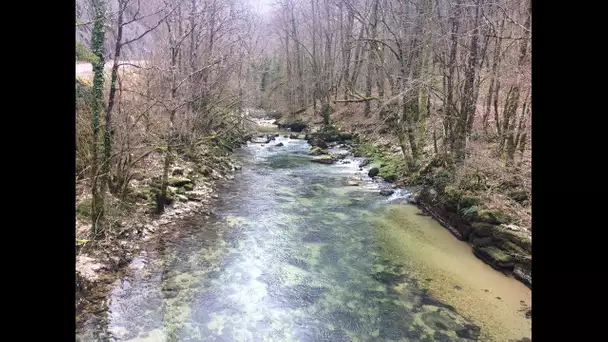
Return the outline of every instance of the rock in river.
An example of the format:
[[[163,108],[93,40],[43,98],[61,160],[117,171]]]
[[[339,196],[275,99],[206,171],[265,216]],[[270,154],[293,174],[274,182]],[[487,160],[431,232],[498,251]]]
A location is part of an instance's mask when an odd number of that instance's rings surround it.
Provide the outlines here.
[[[326,164],[333,164],[334,162],[334,160],[332,156],[328,154],[329,155],[323,155],[316,157],[315,157],[310,161],[312,162]]]
[[[380,195],[385,196],[389,196],[393,194],[394,192],[394,190],[392,189],[383,189],[381,190],[380,191]]]
[[[370,169],[368,173],[368,176],[373,178],[374,177],[378,175],[379,173],[379,168],[375,167],[371,169]]]

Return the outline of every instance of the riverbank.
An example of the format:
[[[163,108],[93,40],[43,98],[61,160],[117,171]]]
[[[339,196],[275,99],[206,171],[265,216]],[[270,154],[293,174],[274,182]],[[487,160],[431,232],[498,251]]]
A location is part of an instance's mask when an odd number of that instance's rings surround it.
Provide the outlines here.
[[[406,263],[413,272],[411,276],[419,280],[422,287],[427,289],[432,296],[452,305],[461,313],[482,327],[482,339],[489,341],[528,341],[531,337],[530,328],[531,320],[531,292],[520,280],[503,276],[504,271],[476,253],[475,245],[471,243],[445,222],[444,218],[429,210],[421,196],[431,188],[420,183],[416,186],[403,185],[403,178],[391,178],[389,163],[386,159],[374,158],[362,151],[371,147],[348,137],[354,134],[331,132],[329,139],[324,138],[331,129],[316,127],[290,134],[291,138],[304,139],[315,145],[308,152],[324,164],[346,164],[354,163],[360,165],[358,175],[348,180],[348,185],[356,187],[378,186],[380,196],[386,196],[390,204],[391,199],[406,196],[408,202],[415,205],[388,205],[383,212],[370,218],[370,226],[378,226],[378,238]],[[384,171],[373,177],[369,177],[370,170],[378,168]],[[338,147],[351,152],[346,154],[334,151]],[[507,240],[510,236],[504,233],[496,239]],[[407,196],[411,190],[415,196]]]
[[[276,122],[282,127],[289,128],[293,126],[298,130],[308,134],[309,141],[313,145],[324,145],[328,142],[352,137],[354,143],[348,146],[355,156],[368,158],[360,165],[368,171],[371,178],[378,177],[391,184],[393,188],[406,187],[419,188],[410,198],[411,203],[415,204],[437,220],[458,239],[469,243],[475,256],[497,270],[515,278],[530,288],[532,283],[531,268],[531,226],[528,190],[523,190],[518,179],[497,171],[498,167],[484,169],[478,165],[453,166],[430,153],[423,157],[422,167],[415,173],[407,172],[399,144],[386,126],[379,127],[358,119],[352,111],[338,113],[332,117],[332,126],[328,129],[310,111],[302,113],[297,119],[283,117]]]
[[[388,184],[378,179],[372,180],[357,166],[361,160],[337,145],[326,150],[338,159],[333,165],[311,162],[316,157],[307,155],[311,146],[303,139],[291,139],[286,132],[266,133],[232,155],[243,167],[232,181],[223,182],[212,215],[180,224],[179,229],[146,246],[119,281],[113,283],[108,300],[111,305],[98,324],[89,323],[79,336],[84,340],[99,340],[106,335],[118,340],[252,340],[397,340],[510,341],[529,336],[529,320],[512,307],[529,301],[529,289],[512,279],[504,277],[474,257],[466,244],[453,238],[431,218],[419,215],[417,208],[402,202],[407,192],[400,189],[389,197],[379,194]],[[434,293],[438,284],[447,290]]]
[[[77,330],[93,315],[105,312],[108,308],[107,297],[112,284],[123,274],[125,268],[142,249],[143,245],[159,239],[167,239],[183,222],[195,217],[205,218],[211,215],[214,202],[218,197],[217,188],[223,182],[233,179],[233,174],[242,168],[231,157],[232,150],[245,143],[247,139],[234,136],[223,140],[211,139],[208,143],[197,146],[196,150],[185,153],[179,153],[173,163],[170,175],[168,192],[170,203],[161,215],[155,215],[155,191],[160,185],[164,153],[154,152],[145,157],[133,171],[134,176],[129,184],[127,196],[120,200],[110,195],[107,199],[108,203],[107,215],[110,228],[102,239],[90,239],[90,205],[91,197],[85,182],[77,182],[76,209],[76,318]]]

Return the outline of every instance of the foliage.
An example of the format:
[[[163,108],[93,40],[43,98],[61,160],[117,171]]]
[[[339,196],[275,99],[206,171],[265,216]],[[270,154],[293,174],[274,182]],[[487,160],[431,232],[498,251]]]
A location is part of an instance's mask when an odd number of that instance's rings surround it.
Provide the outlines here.
[[[83,44],[79,42],[76,42],[76,60],[79,61],[85,61],[91,63],[95,63],[98,61],[98,57],[87,47]]]

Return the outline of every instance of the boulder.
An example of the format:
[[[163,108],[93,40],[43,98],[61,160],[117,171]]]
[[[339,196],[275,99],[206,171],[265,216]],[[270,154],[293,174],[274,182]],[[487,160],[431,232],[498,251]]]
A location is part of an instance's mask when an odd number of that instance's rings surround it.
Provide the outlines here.
[[[274,146],[279,147],[281,147],[285,145],[281,142],[280,142]]]
[[[285,125],[281,128],[285,128],[288,129],[293,132],[300,132],[306,128],[307,127],[306,124],[297,122],[295,123],[293,123]]]
[[[256,143],[265,144],[270,142],[271,140],[266,137],[256,137],[251,140],[252,143]]]
[[[309,140],[309,144],[312,146],[317,146],[323,149],[329,148],[326,142],[319,138],[313,138]]]
[[[360,185],[359,182],[358,182],[354,180],[348,180],[347,183],[347,185],[352,186],[358,186]]]
[[[181,187],[187,184],[193,183],[192,180],[191,180],[187,178],[179,177],[177,178],[171,178],[168,180],[168,184],[173,187]]]
[[[298,134],[294,133],[291,133],[289,136],[290,139],[298,139]]]
[[[185,202],[189,200],[187,196],[179,194],[177,194],[176,197],[176,199],[182,202]]]
[[[327,154],[328,155],[321,155],[313,158],[311,161],[312,162],[324,164],[333,164],[335,161],[331,155]]]
[[[375,167],[373,168],[371,168],[368,173],[368,176],[372,178],[377,176],[378,175],[380,171],[379,168]]]
[[[295,121],[297,122],[281,123],[277,123],[278,128],[286,130],[289,130],[293,132],[300,132],[305,129],[307,125],[301,122]]]
[[[317,146],[313,146],[308,153],[310,155],[317,156],[325,154],[327,154],[327,151]]]
[[[380,191],[380,195],[385,196],[389,196],[393,194],[394,192],[394,190],[392,189],[383,189],[381,190]]]

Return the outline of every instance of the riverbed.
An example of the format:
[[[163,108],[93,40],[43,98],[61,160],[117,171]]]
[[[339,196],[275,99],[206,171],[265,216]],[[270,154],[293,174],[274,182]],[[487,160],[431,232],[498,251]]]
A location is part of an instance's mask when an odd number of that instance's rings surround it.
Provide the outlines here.
[[[402,189],[387,197],[379,195],[379,189],[388,185],[368,179],[366,170],[359,170],[357,158],[347,157],[343,163],[331,165],[311,163],[307,141],[280,137],[267,144],[250,144],[234,152],[243,167],[233,179],[223,184],[212,216],[192,217],[165,239],[150,243],[131,264],[126,274],[116,281],[108,299],[108,310],[91,319],[77,335],[79,341],[356,341],[507,341],[531,336],[531,321],[525,317],[525,310],[531,303],[531,291],[521,283],[494,270],[473,256],[470,245],[456,239],[435,221],[407,202],[409,191]],[[362,179],[357,186],[350,185],[354,176]]]

